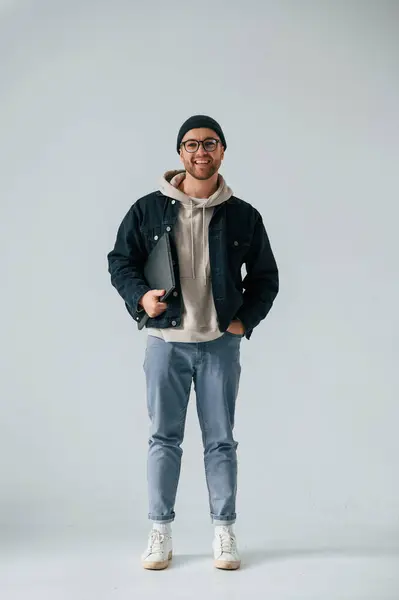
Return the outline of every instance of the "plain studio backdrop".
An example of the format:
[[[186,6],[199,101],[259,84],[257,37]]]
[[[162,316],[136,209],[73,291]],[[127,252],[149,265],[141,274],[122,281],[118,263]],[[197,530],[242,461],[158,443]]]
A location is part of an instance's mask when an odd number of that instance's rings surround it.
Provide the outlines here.
[[[86,598],[94,585],[96,599],[129,596],[141,585],[140,599],[165,587],[138,564],[148,535],[146,469],[148,426],[143,365],[146,331],[139,332],[109,279],[106,255],[113,246],[120,221],[136,199],[156,189],[165,170],[181,167],[175,147],[178,128],[190,114],[207,113],[222,123],[228,146],[221,172],[237,196],[253,204],[263,216],[280,272],[281,289],[270,314],[241,345],[242,375],[237,406],[235,436],[239,444],[239,483],[236,530],[245,569],[229,576],[212,568],[210,518],[194,392],[189,404],[174,527],[176,562],[166,573],[173,598],[227,593],[235,597],[260,588],[274,598],[343,598],[399,598],[399,580],[394,574],[395,552],[399,547],[398,418],[398,312],[399,6],[398,2],[234,1],[173,2],[12,0],[0,3],[1,394],[0,485],[1,588],[7,597],[77,598],[84,578]],[[102,555],[102,549],[109,553],[88,584],[86,569],[62,557]],[[39,558],[48,560],[45,577]]]

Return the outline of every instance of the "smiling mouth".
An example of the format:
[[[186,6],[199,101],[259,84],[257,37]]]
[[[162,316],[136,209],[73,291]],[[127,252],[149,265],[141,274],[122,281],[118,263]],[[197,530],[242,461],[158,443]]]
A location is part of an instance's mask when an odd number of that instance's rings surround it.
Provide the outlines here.
[[[194,161],[194,165],[195,164],[199,166],[205,166],[211,163],[209,162],[211,161]]]

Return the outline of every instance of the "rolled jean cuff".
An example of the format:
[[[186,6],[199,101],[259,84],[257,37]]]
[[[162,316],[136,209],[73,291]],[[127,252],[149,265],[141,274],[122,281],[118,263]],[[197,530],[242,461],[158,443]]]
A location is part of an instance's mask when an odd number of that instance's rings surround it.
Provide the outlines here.
[[[150,514],[148,514],[148,518],[155,523],[164,524],[173,522],[175,518],[175,514],[173,513],[172,515],[156,516],[154,516]]]
[[[212,514],[211,517],[213,525],[217,526],[230,525],[234,524],[236,521],[236,515],[232,515],[232,516],[228,518],[214,517]]]

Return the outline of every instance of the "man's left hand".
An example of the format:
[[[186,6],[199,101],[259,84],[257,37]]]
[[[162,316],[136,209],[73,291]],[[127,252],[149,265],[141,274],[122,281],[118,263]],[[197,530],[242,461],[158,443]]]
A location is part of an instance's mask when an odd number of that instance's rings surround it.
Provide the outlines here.
[[[234,319],[226,330],[233,334],[238,335],[243,335],[245,334],[245,330],[242,322],[237,319]]]

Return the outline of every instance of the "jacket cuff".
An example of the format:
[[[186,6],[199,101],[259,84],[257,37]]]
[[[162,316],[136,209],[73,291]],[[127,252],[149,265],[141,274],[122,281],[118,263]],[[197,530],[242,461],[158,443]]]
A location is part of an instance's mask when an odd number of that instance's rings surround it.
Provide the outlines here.
[[[139,317],[141,318],[145,312],[144,308],[140,305],[139,306],[139,301],[142,296],[146,293],[152,289],[148,286],[140,286],[138,289],[137,287],[134,293],[131,306],[134,311],[134,315],[135,317]]]

